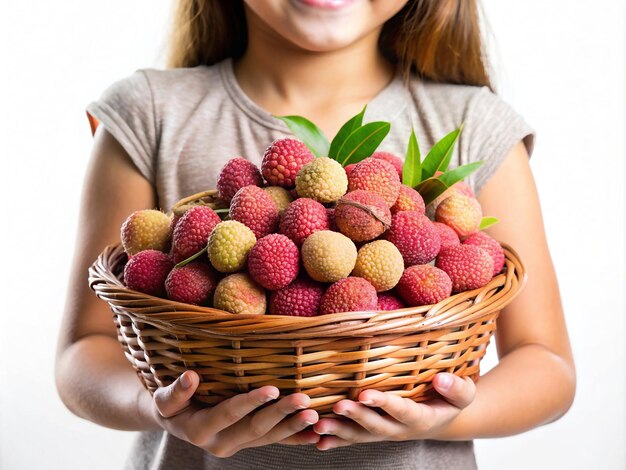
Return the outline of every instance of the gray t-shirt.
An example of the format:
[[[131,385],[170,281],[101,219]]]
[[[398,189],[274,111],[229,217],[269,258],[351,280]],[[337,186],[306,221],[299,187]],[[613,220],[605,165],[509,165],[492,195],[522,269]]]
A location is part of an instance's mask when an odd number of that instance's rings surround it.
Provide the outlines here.
[[[160,207],[167,211],[182,197],[215,187],[220,168],[234,156],[243,156],[258,165],[265,149],[274,139],[291,134],[286,125],[252,102],[239,87],[233,72],[232,61],[228,59],[213,66],[164,70],[141,70],[109,87],[98,100],[86,108],[122,145],[142,175],[155,186]],[[534,139],[534,132],[521,117],[487,88],[427,82],[413,76],[407,87],[399,75],[368,104],[364,121],[386,120],[392,122],[391,131],[380,148],[404,157],[411,128],[415,130],[423,155],[442,137],[464,123],[450,167],[480,160],[487,162],[467,180],[477,194],[516,143],[523,139],[530,155]],[[313,446],[288,446],[276,445],[244,450],[227,459],[219,459],[164,432],[139,432],[127,463],[127,469],[146,469],[308,469],[471,469],[476,467],[472,442],[408,441],[356,445],[324,452],[317,451]]]

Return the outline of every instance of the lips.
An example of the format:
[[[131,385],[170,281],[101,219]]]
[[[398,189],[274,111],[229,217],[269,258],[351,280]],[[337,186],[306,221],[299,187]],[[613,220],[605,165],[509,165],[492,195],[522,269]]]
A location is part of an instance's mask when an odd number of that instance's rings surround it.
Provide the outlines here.
[[[300,3],[310,7],[322,9],[333,10],[339,10],[344,8],[354,3],[355,0],[296,0]]]

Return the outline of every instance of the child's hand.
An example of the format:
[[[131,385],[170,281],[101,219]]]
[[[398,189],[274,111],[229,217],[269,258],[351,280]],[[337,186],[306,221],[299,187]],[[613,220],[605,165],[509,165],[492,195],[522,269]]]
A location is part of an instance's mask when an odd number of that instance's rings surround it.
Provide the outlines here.
[[[267,386],[232,397],[211,408],[201,408],[192,404],[190,400],[199,383],[199,376],[194,371],[187,371],[168,387],[157,389],[153,395],[152,406],[152,414],[157,423],[169,433],[219,457],[228,457],[245,448],[260,446],[279,442],[283,444],[311,444],[319,442],[319,435],[310,430],[302,431],[307,427],[317,422],[319,418],[315,410],[304,410],[310,405],[310,398],[303,393],[292,394],[265,408],[258,410],[256,409],[279,396],[277,387]],[[302,410],[293,416],[288,416]]]
[[[433,378],[433,386],[446,400],[436,399],[422,403],[417,403],[409,399],[399,397],[391,393],[385,393],[373,390],[365,390],[358,396],[359,402],[343,400],[334,405],[333,411],[337,414],[349,418],[349,420],[323,418],[314,427],[315,431],[323,436],[317,444],[318,449],[325,450],[361,442],[388,441],[396,441],[437,438],[439,433],[466,407],[474,400],[476,387],[470,378],[463,379],[448,373],[440,373]],[[382,415],[371,409],[375,406],[387,413]]]

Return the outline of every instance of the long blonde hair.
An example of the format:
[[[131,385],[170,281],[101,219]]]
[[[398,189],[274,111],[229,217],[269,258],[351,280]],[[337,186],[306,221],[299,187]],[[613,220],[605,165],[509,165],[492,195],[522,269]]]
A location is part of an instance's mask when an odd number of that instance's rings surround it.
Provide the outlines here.
[[[384,24],[380,37],[379,44],[382,52],[388,60],[400,67],[406,75],[413,72],[426,79],[442,82],[492,87],[489,76],[480,28],[477,0],[409,0],[403,9]],[[176,4],[167,65],[172,68],[214,64],[228,57],[239,57],[245,52],[247,37],[245,13],[242,0],[177,0]]]

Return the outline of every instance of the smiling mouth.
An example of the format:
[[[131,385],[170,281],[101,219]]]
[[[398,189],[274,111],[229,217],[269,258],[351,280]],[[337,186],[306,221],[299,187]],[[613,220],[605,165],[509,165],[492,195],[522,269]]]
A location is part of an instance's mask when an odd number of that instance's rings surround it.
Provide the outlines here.
[[[307,6],[308,7],[323,9],[328,10],[340,10],[347,7],[352,4],[356,0],[295,0],[296,2]]]

